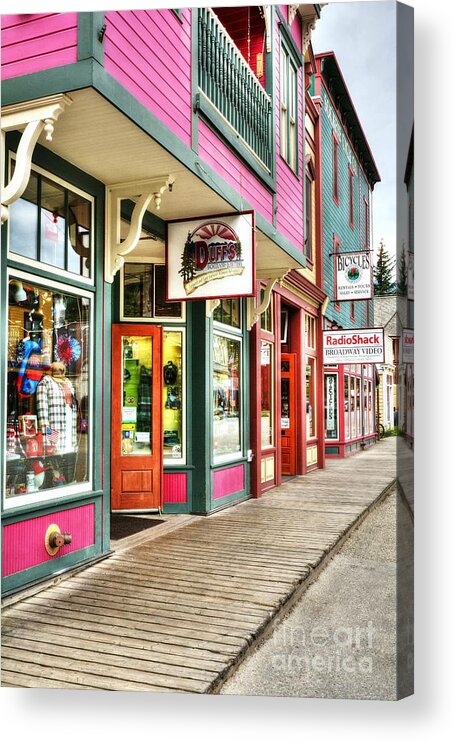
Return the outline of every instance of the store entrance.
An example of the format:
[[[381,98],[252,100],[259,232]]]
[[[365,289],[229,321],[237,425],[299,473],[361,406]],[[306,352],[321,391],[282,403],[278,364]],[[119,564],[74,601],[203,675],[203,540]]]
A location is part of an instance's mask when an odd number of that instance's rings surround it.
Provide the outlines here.
[[[112,326],[112,399],[111,444],[112,457],[111,468],[111,507],[113,511],[148,510],[162,508],[163,489],[162,396],[162,331],[161,327],[130,324]]]
[[[292,476],[296,474],[296,388],[295,384],[296,354],[290,353],[281,353],[281,463],[282,461],[281,470],[282,475],[290,475]]]

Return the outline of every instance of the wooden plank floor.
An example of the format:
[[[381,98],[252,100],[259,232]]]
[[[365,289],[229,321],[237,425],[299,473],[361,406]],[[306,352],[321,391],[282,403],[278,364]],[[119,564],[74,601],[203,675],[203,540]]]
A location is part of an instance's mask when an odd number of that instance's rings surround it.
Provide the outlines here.
[[[347,460],[327,461],[327,468],[287,482],[258,500],[250,500],[207,518],[200,518],[177,530],[152,539],[118,551],[112,557],[49,588],[4,608],[2,624],[2,685],[24,687],[170,691],[208,693],[257,636],[302,581],[362,513],[396,477],[396,442],[388,438],[371,448]]]

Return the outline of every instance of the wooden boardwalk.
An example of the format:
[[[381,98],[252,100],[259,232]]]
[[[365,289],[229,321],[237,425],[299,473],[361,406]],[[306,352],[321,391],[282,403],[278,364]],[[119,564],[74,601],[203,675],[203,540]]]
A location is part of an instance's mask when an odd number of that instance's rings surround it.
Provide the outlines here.
[[[311,572],[396,476],[396,442],[391,438],[347,460],[327,461],[327,468],[291,480],[258,500],[250,500],[210,517],[197,519],[179,529],[120,550],[110,558],[4,609],[2,624],[2,682],[3,686],[157,691],[215,693],[223,679]]]

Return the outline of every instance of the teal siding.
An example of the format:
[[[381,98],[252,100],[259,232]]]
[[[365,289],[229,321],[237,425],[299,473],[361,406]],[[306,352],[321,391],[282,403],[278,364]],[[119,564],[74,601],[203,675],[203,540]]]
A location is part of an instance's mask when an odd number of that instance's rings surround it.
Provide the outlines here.
[[[322,178],[323,223],[324,289],[331,299],[325,315],[345,328],[368,326],[367,319],[367,304],[370,303],[370,326],[374,325],[373,302],[359,301],[355,302],[355,322],[350,319],[350,302],[340,302],[338,311],[334,302],[334,274],[333,257],[334,235],[340,240],[340,252],[356,251],[364,248],[365,221],[364,196],[370,205],[370,221],[371,217],[370,188],[353,149],[344,133],[339,137],[339,204],[335,203],[332,193],[332,135],[334,131],[332,121],[336,120],[342,128],[337,114],[322,84],[321,95]],[[354,171],[354,229],[351,228],[349,221],[349,167],[350,163]]]

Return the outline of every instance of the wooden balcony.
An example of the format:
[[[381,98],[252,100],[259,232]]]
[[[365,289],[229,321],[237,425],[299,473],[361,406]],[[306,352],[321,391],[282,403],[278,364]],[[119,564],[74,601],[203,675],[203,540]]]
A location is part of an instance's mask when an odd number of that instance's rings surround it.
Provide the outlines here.
[[[268,173],[272,171],[272,101],[264,89],[214,12],[209,8],[198,8],[198,54],[199,90],[206,97],[228,125],[243,142],[254,157],[258,159]]]

